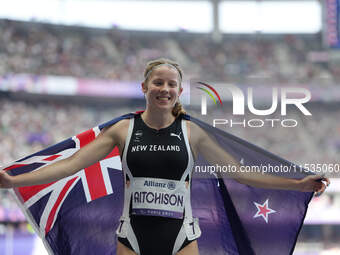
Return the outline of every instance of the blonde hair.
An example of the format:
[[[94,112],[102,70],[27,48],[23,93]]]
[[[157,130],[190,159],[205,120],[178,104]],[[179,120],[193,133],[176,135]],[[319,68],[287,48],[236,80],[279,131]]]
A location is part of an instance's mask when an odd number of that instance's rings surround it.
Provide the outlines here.
[[[183,76],[183,72],[180,67],[178,63],[169,59],[165,58],[160,58],[148,62],[144,71],[144,82],[145,84],[148,80],[153,70],[157,67],[161,65],[167,65],[170,67],[175,68],[178,72],[180,89]],[[172,113],[175,117],[177,117],[182,114],[186,114],[186,112],[181,104],[178,100],[173,108]]]

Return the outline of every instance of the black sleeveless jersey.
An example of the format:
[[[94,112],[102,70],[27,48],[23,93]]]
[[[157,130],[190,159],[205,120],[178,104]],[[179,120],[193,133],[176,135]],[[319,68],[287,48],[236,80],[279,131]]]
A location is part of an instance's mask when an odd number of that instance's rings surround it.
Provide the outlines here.
[[[180,180],[188,165],[188,151],[184,137],[183,132],[188,132],[182,130],[182,116],[177,117],[171,125],[165,128],[158,130],[149,127],[143,121],[140,114],[135,115],[133,130],[127,150],[126,163],[133,177],[143,177],[167,179]]]
[[[124,207],[117,233],[119,241],[138,254],[176,254],[183,247],[201,235],[197,219],[193,218],[192,213],[190,194],[191,186],[191,172],[194,163],[188,140],[186,122],[180,115],[169,127],[158,130],[148,127],[143,121],[139,113],[130,120],[122,161],[122,168],[125,174],[125,180],[130,180],[129,185],[125,185],[124,196]]]

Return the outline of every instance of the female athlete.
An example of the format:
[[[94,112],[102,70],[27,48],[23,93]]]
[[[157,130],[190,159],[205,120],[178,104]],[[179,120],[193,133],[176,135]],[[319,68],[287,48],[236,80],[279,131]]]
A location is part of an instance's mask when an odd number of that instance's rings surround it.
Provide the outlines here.
[[[222,149],[197,125],[183,118],[184,111],[179,101],[179,97],[182,92],[182,71],[177,63],[167,59],[158,59],[148,63],[144,75],[144,80],[141,87],[146,99],[146,108],[144,112],[137,114],[131,119],[125,119],[101,131],[100,135],[92,142],[68,158],[32,172],[16,176],[11,176],[2,171],[0,175],[0,188],[8,188],[35,185],[49,183],[74,174],[106,157],[117,145],[121,155],[125,184],[124,209],[117,231],[117,255],[131,255],[136,254],[149,255],[158,254],[199,255],[197,240],[201,233],[197,219],[192,217],[190,198],[191,174],[195,157],[201,152],[210,163],[222,165],[231,164],[239,167],[239,163],[230,155]],[[235,173],[233,177],[240,183],[262,188],[294,190],[305,192],[323,192],[329,183],[329,179],[318,176],[309,176],[299,180],[267,175],[264,179],[263,175]]]

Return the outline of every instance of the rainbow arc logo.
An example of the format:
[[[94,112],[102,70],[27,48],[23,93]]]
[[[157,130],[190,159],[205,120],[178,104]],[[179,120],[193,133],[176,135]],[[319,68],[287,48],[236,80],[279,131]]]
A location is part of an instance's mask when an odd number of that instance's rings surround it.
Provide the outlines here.
[[[198,82],[196,83],[205,87],[195,87],[205,92],[206,94],[203,94],[202,93],[201,102],[201,113],[202,115],[206,115],[207,113],[207,102],[206,95],[207,94],[208,95],[211,97],[215,104],[216,106],[218,103],[215,97],[216,96],[221,106],[223,106],[223,104],[219,95],[215,89],[210,85],[203,82]]]
[[[212,99],[217,106],[217,101],[214,96],[211,92],[212,91],[216,96],[220,104],[223,106],[223,104],[219,95],[215,89],[210,85],[202,82],[196,82],[199,84],[204,86],[208,88],[209,89],[207,89],[203,87],[196,87],[199,89],[203,91],[209,95]],[[207,90],[210,89],[211,91]]]

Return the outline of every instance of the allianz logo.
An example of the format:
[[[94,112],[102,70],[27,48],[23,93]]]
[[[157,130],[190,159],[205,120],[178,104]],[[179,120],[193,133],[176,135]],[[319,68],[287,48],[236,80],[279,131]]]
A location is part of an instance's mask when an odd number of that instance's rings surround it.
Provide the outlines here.
[[[158,182],[150,180],[145,180],[144,185],[144,186],[149,187],[155,187],[168,188],[170,190],[174,190],[176,187],[176,183],[174,181],[162,182]]]

